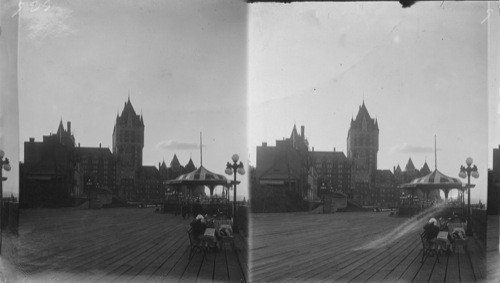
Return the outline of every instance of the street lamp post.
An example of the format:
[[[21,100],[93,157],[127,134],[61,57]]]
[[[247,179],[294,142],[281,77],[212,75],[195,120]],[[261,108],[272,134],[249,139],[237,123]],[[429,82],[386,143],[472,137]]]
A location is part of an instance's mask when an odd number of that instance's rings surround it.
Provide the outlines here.
[[[470,157],[469,156],[466,160],[467,167],[461,166],[460,170],[459,177],[463,179],[467,177],[468,185],[467,184],[468,196],[467,217],[467,234],[468,236],[472,236],[471,224],[470,215],[470,191],[471,187],[470,182],[470,177],[478,178],[479,176],[478,170],[476,166],[477,165],[471,166],[474,160]]]
[[[3,181],[7,180],[7,177],[3,177],[3,170],[8,171],[12,170],[11,169],[10,163],[8,159],[8,158],[3,159],[5,154],[3,150],[0,150],[0,202],[0,256],[1,254],[2,241],[3,231],[3,225],[2,220],[4,216],[3,205]]]
[[[243,163],[240,161],[239,165],[238,163],[239,157],[236,153],[232,157],[233,165],[229,162],[227,162],[225,173],[228,175],[234,175],[234,190],[233,195],[234,193],[233,210],[233,232],[237,233],[238,231],[237,221],[236,204],[236,173],[239,173],[240,175],[244,175],[245,171]]]

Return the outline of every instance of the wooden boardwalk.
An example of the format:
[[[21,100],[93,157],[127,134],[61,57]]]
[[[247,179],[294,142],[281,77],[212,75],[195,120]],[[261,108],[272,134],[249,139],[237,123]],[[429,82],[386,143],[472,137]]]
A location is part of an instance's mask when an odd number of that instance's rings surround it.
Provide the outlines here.
[[[421,265],[422,248],[419,233],[423,231],[424,220],[392,217],[387,213],[353,212],[352,213],[318,214],[297,213],[275,214],[251,214],[251,281],[307,281],[356,282],[466,282],[483,281],[486,277],[485,252],[475,245],[475,241],[470,241],[468,254],[463,250],[449,256],[441,255],[439,264],[436,257],[430,257]]]
[[[120,208],[118,209],[84,210],[80,209],[49,209],[21,211],[19,233],[17,237],[10,236],[4,243],[4,252],[17,269],[8,273],[13,281],[48,281],[73,282],[77,281],[94,282],[150,282],[160,281],[237,282],[248,279],[248,245],[245,239],[237,234],[235,239],[236,250],[228,247],[217,253],[209,252],[205,258],[201,252],[189,260],[189,241],[185,227],[189,225],[189,220],[174,215],[154,213],[152,209]]]

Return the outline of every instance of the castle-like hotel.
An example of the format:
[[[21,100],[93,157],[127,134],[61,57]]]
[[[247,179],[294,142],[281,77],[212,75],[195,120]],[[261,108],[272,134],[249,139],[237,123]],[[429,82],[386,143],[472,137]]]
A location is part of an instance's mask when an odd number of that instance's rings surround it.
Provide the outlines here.
[[[71,123],[67,122],[66,129],[61,121],[56,134],[45,135],[40,143],[33,138],[24,143],[24,161],[20,167],[20,206],[25,207],[46,207],[67,206],[77,204],[78,200],[94,199],[93,205],[100,206],[104,204],[111,205],[113,201],[155,203],[163,201],[167,195],[172,193],[166,185],[167,180],[174,179],[181,174],[197,170],[191,158],[185,166],[181,165],[175,154],[168,168],[164,162],[158,164],[158,169],[154,166],[145,166],[142,161],[144,142],[144,121],[142,115],[136,114],[129,97],[125,104],[121,115],[117,115],[112,135],[112,149],[105,147],[83,147],[75,143],[75,139],[71,130]]]
[[[419,171],[414,165],[410,157],[403,171],[399,165],[391,170],[382,170],[377,168],[377,157],[379,146],[379,130],[378,121],[370,117],[364,102],[359,108],[356,118],[351,119],[350,126],[347,135],[347,149],[346,154],[337,150],[329,151],[315,151],[313,146],[309,151],[309,143],[305,136],[305,129],[302,125],[300,135],[294,125],[290,138],[276,141],[276,146],[268,146],[266,142],[257,147],[257,159],[255,173],[258,184],[273,187],[284,187],[298,192],[306,199],[313,201],[319,198],[342,196],[358,206],[397,207],[400,200],[401,190],[397,188],[398,184],[408,182],[415,178],[429,174],[430,170],[426,162]]]

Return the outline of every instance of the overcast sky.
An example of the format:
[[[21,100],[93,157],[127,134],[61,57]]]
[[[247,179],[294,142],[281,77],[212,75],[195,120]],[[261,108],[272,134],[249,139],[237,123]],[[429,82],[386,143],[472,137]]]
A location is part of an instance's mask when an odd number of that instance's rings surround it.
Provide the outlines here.
[[[237,1],[103,1],[91,0],[63,1],[51,0],[49,8],[30,11],[29,7],[21,11],[19,43],[19,84],[20,146],[32,136],[39,142],[43,135],[56,132],[61,117],[66,128],[66,121],[71,121],[76,141],[82,146],[111,147],[113,127],[117,113],[122,111],[129,94],[134,109],[144,117],[145,128],[144,165],[156,165],[164,159],[168,165],[176,153],[181,164],[186,165],[191,156],[197,168],[200,164],[199,134],[203,131],[203,164],[207,169],[223,175],[226,163],[235,152],[246,162],[246,114],[247,69],[246,65],[247,43],[247,5]]]
[[[426,160],[431,170],[434,170],[434,135],[437,135],[437,168],[446,175],[457,177],[461,166],[470,155],[481,173],[471,197],[486,198],[488,151],[487,23],[483,21],[487,14],[488,4],[473,2],[440,2],[418,2],[409,9],[402,9],[398,2],[330,3],[255,4],[250,7],[249,28],[249,138],[251,163],[256,164],[255,147],[264,142],[274,145],[275,140],[289,136],[294,125],[305,125],[305,134],[314,150],[345,151],[347,134],[351,118],[356,116],[363,99],[371,116],[378,119],[380,130],[378,160],[378,169],[392,169],[399,164],[403,169],[410,157],[417,168],[421,168]]]

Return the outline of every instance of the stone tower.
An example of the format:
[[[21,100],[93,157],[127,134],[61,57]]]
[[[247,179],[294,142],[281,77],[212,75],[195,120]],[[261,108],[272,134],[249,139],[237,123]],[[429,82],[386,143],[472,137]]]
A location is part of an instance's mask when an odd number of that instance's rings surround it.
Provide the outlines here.
[[[377,156],[379,145],[379,129],[377,120],[371,118],[364,103],[360,107],[356,119],[352,119],[347,138],[347,157],[352,160],[354,166],[357,171],[364,171],[367,173],[372,173],[377,171]]]
[[[125,104],[121,115],[117,115],[112,137],[112,141],[113,153],[117,159],[117,182],[120,189],[120,196],[129,200],[134,198],[133,194],[134,190],[136,175],[139,168],[142,167],[142,161],[144,142],[144,124],[142,115],[137,115],[129,99]]]
[[[359,108],[356,118],[351,120],[350,127],[348,131],[347,142],[347,157],[351,163],[351,186],[353,198],[363,205],[367,205],[373,202],[372,191],[374,180],[377,170],[377,156],[379,145],[379,130],[377,120],[371,118],[363,100],[363,104]]]

